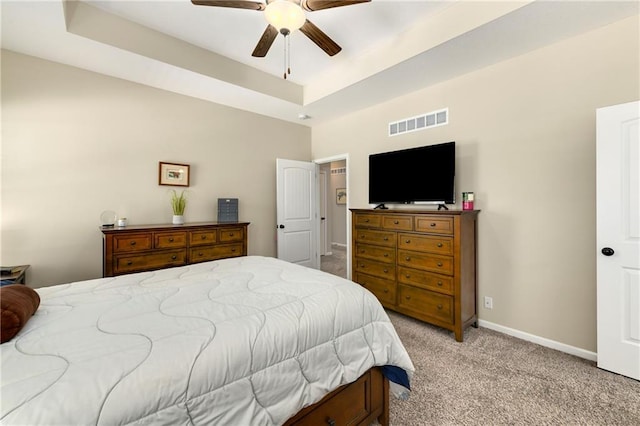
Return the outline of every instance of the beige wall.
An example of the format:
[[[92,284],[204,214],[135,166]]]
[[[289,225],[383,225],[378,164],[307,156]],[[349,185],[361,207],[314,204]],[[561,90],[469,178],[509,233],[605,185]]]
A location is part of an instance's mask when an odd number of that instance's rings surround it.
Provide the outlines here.
[[[597,30],[344,117],[312,128],[312,151],[315,159],[348,152],[350,156],[350,207],[368,207],[368,154],[455,140],[457,144],[457,198],[464,191],[475,191],[479,216],[479,301],[486,295],[494,298],[494,310],[478,309],[481,319],[590,351],[596,351],[595,201],[595,108],[640,99],[639,25],[637,16]],[[387,123],[445,107],[449,108],[450,125],[388,138]]]
[[[191,164],[191,185],[188,189],[189,200],[185,215],[187,222],[216,220],[218,197],[239,197],[239,220],[249,221],[249,254],[275,256],[275,158],[310,160],[310,130],[306,127],[288,123],[7,51],[2,51],[2,121],[1,182],[2,204],[0,260],[2,264],[32,264],[26,279],[35,287],[99,277],[102,273],[100,215],[103,210],[112,210],[128,218],[130,224],[165,223],[172,221],[167,187],[158,185],[158,161],[166,161]]]

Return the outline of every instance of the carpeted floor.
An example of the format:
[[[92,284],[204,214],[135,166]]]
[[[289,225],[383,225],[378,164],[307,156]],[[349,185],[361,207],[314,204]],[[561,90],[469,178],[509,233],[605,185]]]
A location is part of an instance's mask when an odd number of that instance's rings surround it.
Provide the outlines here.
[[[412,394],[408,401],[400,401],[391,396],[390,417],[392,426],[426,425],[640,425],[640,382],[598,369],[592,362],[483,328],[476,329],[471,327],[465,332],[463,344],[456,342],[452,333],[393,312],[388,313],[416,368],[412,383]]]
[[[332,255],[327,255],[321,256],[321,270],[341,277],[346,279],[347,270],[346,247],[332,245]]]

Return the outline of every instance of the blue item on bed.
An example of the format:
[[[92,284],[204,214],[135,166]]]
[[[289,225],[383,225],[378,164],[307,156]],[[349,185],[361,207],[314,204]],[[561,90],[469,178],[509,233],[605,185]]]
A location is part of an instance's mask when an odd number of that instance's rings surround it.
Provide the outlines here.
[[[386,365],[381,367],[383,375],[390,381],[390,385],[394,388],[393,384],[398,385],[403,388],[406,388],[402,391],[398,391],[394,392],[399,399],[406,400],[408,399],[410,390],[410,383],[409,378],[407,372],[403,369],[399,367],[391,365]]]

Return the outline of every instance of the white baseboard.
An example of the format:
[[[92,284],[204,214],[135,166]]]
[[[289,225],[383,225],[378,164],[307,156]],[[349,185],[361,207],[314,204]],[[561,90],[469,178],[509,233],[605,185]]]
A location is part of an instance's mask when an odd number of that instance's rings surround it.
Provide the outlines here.
[[[334,246],[345,248],[348,246],[345,244],[333,242],[332,241],[331,245]]]
[[[487,321],[483,320],[478,320],[478,325],[499,332],[546,347],[570,354],[581,358],[596,362],[597,360],[597,353],[589,351],[562,343],[538,336]]]

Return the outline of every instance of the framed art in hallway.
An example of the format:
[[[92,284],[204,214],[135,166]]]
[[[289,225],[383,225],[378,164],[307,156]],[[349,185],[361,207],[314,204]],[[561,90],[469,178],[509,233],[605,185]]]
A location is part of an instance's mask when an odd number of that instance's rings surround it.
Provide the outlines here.
[[[346,188],[337,188],[336,191],[336,202],[338,205],[347,204],[347,193]]]
[[[159,162],[159,185],[174,186],[189,186],[190,176],[190,166],[186,164]]]

